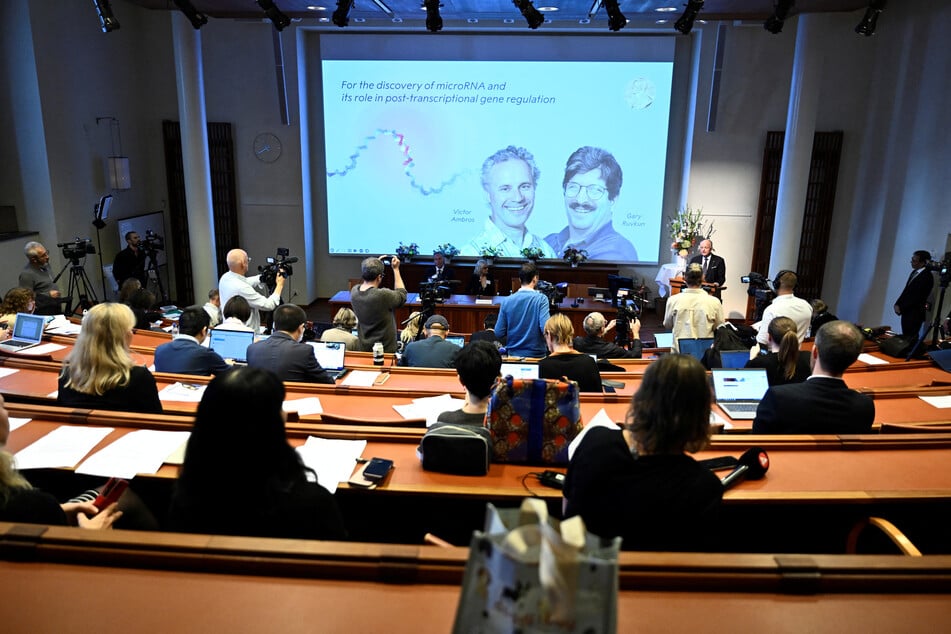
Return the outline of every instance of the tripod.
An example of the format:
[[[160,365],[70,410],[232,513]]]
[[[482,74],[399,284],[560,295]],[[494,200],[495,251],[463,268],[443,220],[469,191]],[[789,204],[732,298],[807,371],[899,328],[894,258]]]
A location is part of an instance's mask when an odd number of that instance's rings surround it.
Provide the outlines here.
[[[951,276],[950,277],[945,270],[942,274],[940,280],[940,293],[934,309],[934,319],[931,326],[923,329],[915,345],[913,346],[905,360],[908,361],[914,356],[916,352],[923,349],[924,342],[929,332],[932,332],[932,337],[930,350],[934,350],[939,349],[941,322],[942,321],[941,310],[944,304],[944,300]]]
[[[154,276],[148,274],[153,271],[159,293],[159,295],[162,299],[163,303],[169,303],[169,298],[164,287],[156,260],[156,251],[153,249],[146,251],[148,262],[146,269],[146,274],[149,281]]]
[[[69,315],[73,314],[74,304],[73,305],[74,295],[78,296],[78,301],[75,305],[76,309],[88,309],[99,301],[97,297],[93,286],[85,270],[84,265],[80,264],[78,259],[72,259],[53,280],[54,284],[69,267],[70,273],[66,303],[65,314]]]

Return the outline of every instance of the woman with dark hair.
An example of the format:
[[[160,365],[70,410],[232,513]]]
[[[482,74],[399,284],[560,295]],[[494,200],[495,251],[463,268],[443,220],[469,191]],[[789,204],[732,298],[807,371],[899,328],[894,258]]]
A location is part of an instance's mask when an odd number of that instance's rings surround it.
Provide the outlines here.
[[[569,451],[570,459],[564,490],[566,517],[580,515],[591,532],[603,537],[622,536],[624,548],[642,550],[709,550],[717,544],[717,517],[724,489],[717,476],[684,453],[699,451],[709,442],[711,394],[705,371],[699,361],[688,355],[666,355],[649,365],[640,387],[633,397],[623,432],[613,425],[588,425],[573,442]]]
[[[324,539],[343,539],[347,535],[333,495],[316,482],[315,473],[304,466],[296,452],[287,441],[285,433],[285,415],[282,408],[285,394],[284,384],[271,372],[245,366],[216,377],[210,382],[200,403],[171,505],[169,527],[175,531],[251,536]]]
[[[767,355],[759,355],[747,362],[745,368],[766,368],[769,386],[792,383],[800,383],[806,380],[811,374],[810,352],[801,350],[797,333],[797,325],[793,320],[787,317],[776,317],[768,324],[768,343],[770,351]]]
[[[239,295],[235,295],[227,301],[222,310],[222,315],[224,320],[216,327],[220,329],[243,331],[254,331],[247,323],[250,319],[252,314],[252,310],[248,300]]]
[[[156,298],[154,293],[144,288],[139,288],[133,292],[128,302],[136,318],[135,329],[146,330],[150,330],[153,323],[162,320],[162,313],[155,309]]]

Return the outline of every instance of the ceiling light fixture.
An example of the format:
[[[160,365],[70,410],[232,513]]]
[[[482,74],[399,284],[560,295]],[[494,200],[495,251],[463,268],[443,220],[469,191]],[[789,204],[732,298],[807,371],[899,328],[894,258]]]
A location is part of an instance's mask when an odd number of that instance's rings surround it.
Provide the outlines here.
[[[256,2],[263,11],[274,27],[277,31],[281,31],[288,26],[291,22],[290,18],[281,11],[272,0],[256,0]]]
[[[886,0],[871,0],[867,9],[861,21],[855,28],[856,33],[867,37],[872,36],[875,32],[879,15],[884,9],[886,5]]]
[[[513,4],[517,7],[525,19],[529,28],[533,30],[538,28],[545,20],[544,16],[535,8],[531,0],[513,0]]]

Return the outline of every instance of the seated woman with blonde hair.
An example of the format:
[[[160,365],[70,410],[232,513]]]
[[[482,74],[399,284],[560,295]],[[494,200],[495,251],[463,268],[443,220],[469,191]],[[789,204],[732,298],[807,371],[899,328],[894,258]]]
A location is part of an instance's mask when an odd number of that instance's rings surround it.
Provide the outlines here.
[[[35,308],[35,296],[33,290],[17,287],[8,291],[4,297],[0,309],[0,324],[5,324],[5,328],[13,328],[17,313],[33,313]]]
[[[154,377],[146,367],[136,365],[131,356],[130,345],[136,320],[132,310],[123,303],[101,303],[90,308],[83,318],[80,332],[72,349],[66,358],[59,379],[58,404],[80,408],[118,410],[136,412],[159,413],[163,411]]]
[[[357,351],[360,350],[358,337],[352,333],[357,324],[357,319],[355,314],[352,309],[345,307],[341,307],[337,312],[333,319],[333,327],[324,331],[321,336],[321,341],[326,342],[335,342],[344,343],[347,350]]]
[[[546,322],[544,329],[544,335],[550,354],[539,362],[539,378],[558,379],[565,377],[578,383],[580,392],[602,392],[602,380],[596,361],[589,355],[580,353],[573,349],[574,330],[570,319],[561,312],[550,317]]]

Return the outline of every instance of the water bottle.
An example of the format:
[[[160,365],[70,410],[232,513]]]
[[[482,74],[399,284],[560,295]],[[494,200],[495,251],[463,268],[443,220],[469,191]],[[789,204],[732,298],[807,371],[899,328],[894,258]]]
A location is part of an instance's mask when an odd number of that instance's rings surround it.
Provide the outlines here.
[[[373,344],[372,352],[373,350],[373,364],[377,366],[382,366],[384,362],[384,350],[382,342],[377,342]]]
[[[179,334],[179,323],[177,319],[172,323],[171,330],[171,334],[173,338],[177,337]]]

